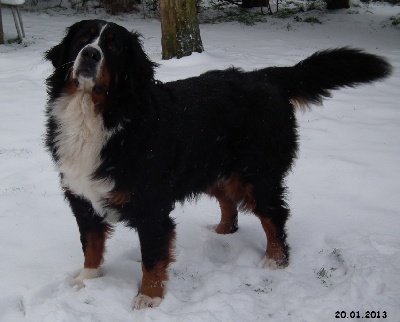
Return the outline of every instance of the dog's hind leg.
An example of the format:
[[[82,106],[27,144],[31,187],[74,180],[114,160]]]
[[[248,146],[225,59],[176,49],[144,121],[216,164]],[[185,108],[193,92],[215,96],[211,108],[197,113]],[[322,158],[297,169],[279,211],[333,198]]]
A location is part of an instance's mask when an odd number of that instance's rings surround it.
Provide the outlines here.
[[[221,211],[221,218],[220,222],[216,228],[215,227],[215,232],[219,234],[232,234],[238,230],[238,218],[237,203],[232,200],[226,197],[217,197]]]
[[[264,267],[268,267],[274,269],[279,268],[283,268],[287,266],[289,262],[289,250],[288,246],[286,242],[286,234],[283,227],[281,223],[276,223],[271,218],[260,215],[256,215],[260,220],[267,237],[267,246],[265,258],[263,264]],[[282,212],[281,216],[284,217],[285,216]]]
[[[69,202],[76,219],[80,233],[80,238],[84,255],[84,267],[75,278],[75,283],[79,288],[84,287],[83,280],[95,278],[101,276],[100,267],[103,260],[103,256],[105,249],[105,243],[107,238],[112,232],[112,226],[104,222],[102,218],[96,215],[93,208],[89,202],[82,198],[73,194],[67,190],[65,190],[65,197]]]
[[[207,192],[212,196],[213,196],[218,200],[221,212],[221,219],[219,224],[215,227],[215,232],[219,234],[232,234],[238,230],[238,216],[237,203],[233,199],[226,195],[222,188],[214,187]]]
[[[270,200],[270,204],[268,207],[260,208],[263,203],[256,203],[256,207],[254,211],[256,215],[260,220],[267,238],[267,245],[265,258],[263,264],[264,267],[274,268],[283,268],[287,266],[289,262],[289,247],[286,241],[287,235],[286,236],[285,225],[289,216],[289,212],[283,199],[284,188],[279,185],[275,185]]]

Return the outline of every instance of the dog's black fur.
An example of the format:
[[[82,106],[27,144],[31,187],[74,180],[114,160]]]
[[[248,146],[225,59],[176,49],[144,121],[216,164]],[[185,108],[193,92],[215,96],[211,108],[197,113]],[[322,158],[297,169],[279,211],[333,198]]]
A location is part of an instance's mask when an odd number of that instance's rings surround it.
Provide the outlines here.
[[[64,40],[46,53],[46,58],[52,62],[55,68],[54,72],[47,80],[48,91],[46,144],[56,164],[62,162],[58,135],[67,127],[52,112],[62,99],[71,99],[80,93],[80,77],[73,78],[73,65],[83,48],[99,37],[98,45],[104,57],[104,67],[109,80],[101,82],[93,77],[93,84],[88,93],[92,98],[97,115],[101,115],[104,129],[113,133],[105,142],[99,154],[100,162],[92,173],[84,173],[86,181],[111,180],[114,184],[108,194],[102,195],[102,215],[92,204],[93,200],[64,183],[63,178],[69,174],[60,170],[62,184],[80,230],[86,268],[97,268],[100,263],[88,264],[93,252],[101,257],[105,247],[93,251],[95,245],[103,243],[110,228],[107,217],[109,212],[117,214],[119,220],[138,230],[143,260],[143,283],[140,293],[146,299],[136,299],[134,306],[139,308],[157,305],[154,298],[162,297],[167,265],[172,261],[172,247],[175,225],[169,215],[175,203],[205,192],[218,198],[223,216],[216,232],[229,234],[237,229],[237,205],[256,214],[260,219],[268,239],[266,256],[268,265],[286,267],[289,257],[289,248],[286,242],[285,223],[290,213],[285,201],[284,178],[290,169],[298,149],[298,139],[295,113],[297,108],[321,103],[324,97],[330,97],[330,90],[367,83],[387,77],[392,69],[383,58],[354,49],[342,48],[318,52],[292,67],[273,67],[247,72],[235,68],[219,71],[211,71],[199,76],[163,84],[154,79],[154,65],[143,52],[138,35],[116,25],[97,20],[79,22],[69,28]],[[151,291],[152,287],[159,288],[155,293]]]

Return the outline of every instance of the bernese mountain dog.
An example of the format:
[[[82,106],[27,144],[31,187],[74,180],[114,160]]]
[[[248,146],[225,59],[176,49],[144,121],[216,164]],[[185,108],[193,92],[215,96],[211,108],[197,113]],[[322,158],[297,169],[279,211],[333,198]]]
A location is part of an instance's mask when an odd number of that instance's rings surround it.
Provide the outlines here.
[[[330,90],[367,83],[387,77],[391,71],[391,66],[385,59],[356,49],[344,48],[320,51],[292,67],[272,67],[246,72],[236,68],[207,72],[199,76],[162,84],[154,78],[154,70],[157,65],[149,60],[142,48],[139,34],[130,32],[117,24],[99,20],[85,20],[69,27],[63,40],[45,53],[45,58],[53,63],[54,71],[47,79],[48,99],[46,110],[47,121],[46,144],[59,172],[62,189],[78,224],[84,256],[83,268],[75,279],[76,284],[83,286],[83,280],[99,277],[107,237],[113,232],[113,223],[122,222],[136,230],[140,241],[143,275],[139,293],[133,300],[133,308],[139,309],[158,306],[163,298],[168,266],[174,259],[175,222],[169,216],[175,204],[205,193],[218,199],[221,211],[221,219],[214,231],[219,234],[233,234],[238,228],[238,210],[254,213],[259,219],[267,237],[264,265],[271,268],[283,268],[289,264],[289,247],[286,241],[285,224],[289,216],[289,209],[285,201],[284,179],[291,167],[298,149],[296,110],[312,104],[321,104],[322,99],[330,96]]]

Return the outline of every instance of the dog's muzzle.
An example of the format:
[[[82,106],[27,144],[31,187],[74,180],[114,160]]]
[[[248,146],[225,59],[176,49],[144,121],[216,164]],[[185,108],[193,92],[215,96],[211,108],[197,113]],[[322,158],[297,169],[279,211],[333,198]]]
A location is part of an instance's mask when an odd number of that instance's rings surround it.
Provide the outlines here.
[[[88,45],[81,51],[74,65],[74,78],[76,79],[81,78],[85,78],[94,80],[97,75],[100,62],[102,58],[102,55],[99,49],[95,48],[94,46]]]

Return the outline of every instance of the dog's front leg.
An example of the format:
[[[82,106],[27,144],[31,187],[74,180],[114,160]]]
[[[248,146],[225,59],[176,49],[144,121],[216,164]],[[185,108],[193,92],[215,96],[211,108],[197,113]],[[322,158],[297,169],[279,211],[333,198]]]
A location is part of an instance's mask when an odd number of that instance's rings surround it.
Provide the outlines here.
[[[103,256],[105,249],[105,242],[107,238],[112,231],[112,227],[108,223],[103,222],[103,218],[97,216],[93,208],[89,202],[83,198],[75,195],[66,189],[65,192],[65,197],[69,202],[76,219],[80,233],[80,238],[84,255],[84,267],[75,278],[75,284],[80,288],[84,287],[83,280],[95,278],[101,276],[100,270],[100,266],[103,260]]]
[[[173,252],[175,236],[175,225],[172,219],[167,216],[161,218],[154,216],[143,216],[137,228],[140,241],[142,256],[142,268],[143,276],[139,294],[135,297],[132,305],[134,309],[141,309],[149,307],[156,307],[160,304],[164,294],[164,285],[168,278],[167,269],[170,263],[174,261]]]

